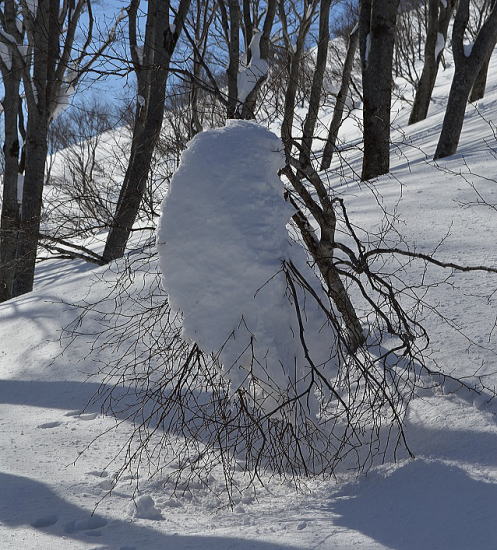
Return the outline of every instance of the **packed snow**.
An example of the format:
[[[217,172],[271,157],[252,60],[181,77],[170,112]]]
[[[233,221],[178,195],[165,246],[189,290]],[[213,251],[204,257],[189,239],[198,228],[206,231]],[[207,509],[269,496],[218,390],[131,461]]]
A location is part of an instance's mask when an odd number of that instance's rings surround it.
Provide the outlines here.
[[[224,127],[203,132],[195,137],[184,152],[165,199],[158,234],[158,245],[165,285],[172,308],[183,315],[183,337],[197,343],[203,351],[217,356],[235,390],[256,380],[274,396],[274,385],[281,391],[306,378],[306,365],[299,338],[299,328],[295,305],[289,293],[284,263],[292,262],[316,290],[321,293],[319,280],[306,263],[306,253],[299,244],[291,244],[287,226],[295,210],[284,200],[284,186],[278,174],[284,163],[282,142],[274,134],[256,123],[232,120]],[[309,352],[315,364],[328,364],[328,375],[332,377],[334,364],[330,357],[330,343],[335,341],[334,331],[319,307],[308,300],[304,322],[306,332],[309,336]],[[305,298],[299,289],[299,303],[306,304]]]

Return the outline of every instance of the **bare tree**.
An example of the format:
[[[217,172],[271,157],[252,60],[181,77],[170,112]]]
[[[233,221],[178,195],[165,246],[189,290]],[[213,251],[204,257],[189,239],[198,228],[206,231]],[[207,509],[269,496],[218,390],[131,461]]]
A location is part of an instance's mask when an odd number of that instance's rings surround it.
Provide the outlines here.
[[[293,128],[299,79],[306,40],[308,34],[319,3],[317,0],[306,0],[301,11],[296,10],[293,3],[290,3],[291,17],[297,21],[295,32],[295,43],[292,41],[291,32],[287,10],[284,0],[281,0],[278,4],[278,12],[282,27],[284,44],[288,61],[287,64],[287,88],[285,92],[285,97],[283,117],[281,125],[281,135],[287,158],[291,155],[291,151],[294,144],[293,133]]]
[[[329,168],[336,148],[339,130],[343,120],[343,116],[352,76],[353,65],[359,39],[359,30],[357,24],[352,30],[349,36],[347,50],[342,72],[340,87],[336,97],[335,105],[331,122],[329,127],[328,134],[323,152],[320,169],[325,170]]]
[[[228,89],[227,108],[227,119],[234,118],[251,119],[255,118],[255,109],[260,88],[267,77],[267,69],[270,52],[270,39],[277,8],[277,0],[268,0],[266,4],[264,21],[262,31],[257,28],[257,23],[262,19],[258,12],[260,3],[243,0],[243,10],[241,10],[238,0],[219,0],[219,4],[223,35],[228,49],[229,63],[227,70]],[[245,41],[246,50],[243,64],[240,63],[240,30],[242,30]],[[244,89],[239,89],[242,82],[241,76],[245,76]],[[259,64],[254,64],[253,59]]]
[[[20,185],[22,181],[21,150],[18,125],[19,121],[18,114],[23,105],[20,99],[20,90],[22,75],[22,64],[16,52],[17,44],[22,44],[22,35],[16,25],[17,7],[15,0],[6,0],[3,7],[0,7],[0,26],[3,32],[0,36],[0,46],[2,54],[0,58],[0,69],[4,86],[4,96],[2,104],[5,119],[4,124],[4,132],[5,138],[3,148],[4,159],[3,186],[0,238],[0,302],[9,299],[13,294],[13,287],[17,254],[18,234],[20,227],[20,218],[19,193],[21,189]]]
[[[396,22],[399,0],[361,0],[359,27],[361,59],[362,64],[364,144],[364,155],[361,179],[368,180],[388,172],[390,165],[390,138],[391,94],[393,82],[392,71],[392,60],[394,48]]]
[[[313,139],[321,103],[323,82],[325,73],[330,35],[329,29],[330,25],[329,21],[331,4],[331,0],[321,0],[320,5],[318,44],[314,71],[313,75],[308,108],[303,127],[302,143],[299,160],[300,164],[305,167],[311,165],[311,156]]]
[[[491,50],[487,57],[486,57],[473,85],[469,99],[471,103],[478,101],[484,97],[490,60],[492,54]],[[495,4],[495,0],[490,0],[490,2],[484,2],[490,10],[494,8]]]
[[[108,45],[114,40],[117,21],[101,44],[90,52],[93,47],[93,17],[90,0],[73,0],[60,4],[59,0],[44,0],[34,3],[22,1],[11,5],[22,25],[22,31],[15,35],[5,35],[9,43],[9,53],[15,64],[21,68],[27,115],[25,142],[25,155],[22,202],[15,260],[2,265],[2,279],[8,283],[3,286],[5,293],[4,298],[16,296],[32,290],[40,226],[46,161],[48,150],[48,133],[50,122],[69,105],[70,98],[83,75],[87,73]],[[82,14],[86,11],[89,20],[87,37],[83,45],[76,44],[76,34]]]
[[[452,36],[452,46],[455,68],[442,129],[434,158],[438,159],[454,154],[457,150],[464,121],[466,106],[473,86],[478,75],[494,48],[497,40],[497,4],[494,4],[488,16],[481,27],[472,45],[465,45],[466,32],[470,18],[470,0],[460,0],[456,13]]]
[[[138,45],[138,11],[141,0],[132,0],[128,9],[129,21],[129,44],[134,69],[137,79],[136,117],[133,132],[131,154],[110,232],[107,239],[103,256],[106,262],[122,257],[142,201],[154,149],[157,143],[163,122],[166,93],[166,85],[170,70],[171,60],[180,36],[190,5],[190,0],[181,0],[177,8],[174,23],[170,24],[171,6],[169,1],[149,0],[147,7],[147,16],[145,36],[143,45]]]
[[[444,4],[437,0],[429,0],[428,7],[428,20],[427,33],[424,54],[424,63],[422,73],[416,88],[416,92],[413,106],[409,120],[409,124],[413,124],[426,118],[440,63],[447,39],[447,33],[449,24],[455,5],[455,0],[447,0]]]

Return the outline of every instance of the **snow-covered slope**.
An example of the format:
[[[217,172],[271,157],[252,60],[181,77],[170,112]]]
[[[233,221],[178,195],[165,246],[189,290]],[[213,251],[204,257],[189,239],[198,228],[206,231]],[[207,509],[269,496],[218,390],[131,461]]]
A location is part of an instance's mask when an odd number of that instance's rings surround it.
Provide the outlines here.
[[[344,472],[337,481],[310,480],[300,494],[289,484],[272,477],[267,490],[236,492],[233,512],[222,505],[224,481],[216,472],[183,491],[163,481],[167,471],[149,481],[146,467],[115,483],[113,476],[120,464],[112,459],[125,444],[132,427],[124,420],[114,431],[115,419],[101,414],[98,400],[86,405],[99,388],[97,380],[89,377],[98,368],[88,354],[91,338],[80,337],[61,355],[60,331],[80,313],[69,305],[90,294],[93,300],[103,299],[108,290],[102,279],[107,268],[94,269],[78,262],[55,261],[41,264],[37,291],[0,305],[0,548],[35,550],[53,549],[150,550],[197,548],[274,550],[286,548],[394,550],[494,550],[497,546],[497,419],[490,409],[480,409],[454,395],[430,395],[414,400],[407,418],[407,435],[417,459],[375,467],[363,478]],[[346,199],[352,222],[371,231],[380,227],[386,211],[402,238],[423,253],[436,249],[439,258],[465,264],[497,265],[497,214],[494,208],[477,204],[483,196],[490,205],[497,204],[497,150],[495,132],[497,117],[497,57],[493,58],[487,95],[476,109],[470,105],[458,155],[435,164],[431,159],[443,118],[443,105],[450,83],[450,70],[440,75],[430,118],[406,129],[407,109],[401,109],[395,123],[392,173],[371,186],[357,183],[352,174],[360,167],[360,152],[349,152],[347,178],[337,179],[338,158],[329,175],[330,182]],[[463,376],[487,373],[486,384],[496,385],[495,289],[497,276],[486,274],[451,275],[446,271],[431,269],[426,275],[421,265],[412,264],[401,272],[407,283],[419,284],[423,277],[439,283],[426,291],[422,316],[431,337],[431,358],[447,372]],[[358,137],[353,127],[345,127],[342,138],[352,141]],[[103,361],[109,352],[104,339],[97,351]],[[432,310],[435,305],[445,319]]]

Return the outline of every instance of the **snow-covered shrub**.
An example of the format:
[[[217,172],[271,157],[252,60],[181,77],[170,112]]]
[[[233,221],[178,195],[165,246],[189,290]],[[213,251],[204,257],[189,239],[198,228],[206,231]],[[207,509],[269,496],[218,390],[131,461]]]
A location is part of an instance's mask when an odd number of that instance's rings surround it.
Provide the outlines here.
[[[287,265],[293,265],[325,304],[327,299],[316,276],[306,263],[306,253],[300,245],[290,242],[286,227],[294,211],[284,199],[284,186],[277,173],[284,163],[282,143],[273,133],[254,123],[243,121],[230,121],[226,127],[210,130],[197,135],[184,153],[165,200],[158,238],[159,253],[170,303],[174,310],[183,314],[183,337],[198,344],[202,352],[215,354],[234,391],[243,386],[246,390],[263,390],[265,407],[269,411],[302,391],[314,374],[311,365],[319,365],[320,372],[328,378],[336,374],[334,343],[337,335],[324,310],[313,300],[307,299],[302,287],[295,287],[295,297],[289,287]],[[299,320],[299,307],[303,311]]]

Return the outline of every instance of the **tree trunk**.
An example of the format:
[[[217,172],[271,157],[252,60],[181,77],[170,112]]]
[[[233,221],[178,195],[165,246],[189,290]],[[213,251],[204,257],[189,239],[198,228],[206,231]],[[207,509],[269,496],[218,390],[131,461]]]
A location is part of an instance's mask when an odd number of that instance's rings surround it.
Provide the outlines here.
[[[13,295],[13,283],[15,274],[17,250],[18,234],[20,227],[20,213],[18,200],[19,154],[19,143],[17,125],[17,114],[19,86],[20,82],[10,82],[4,79],[5,97],[3,101],[5,121],[5,140],[4,145],[5,171],[3,177],[3,191],[0,239],[0,302],[10,299]]]
[[[0,302],[10,299],[13,295],[13,284],[15,275],[17,251],[18,234],[20,227],[20,216],[18,200],[18,185],[20,148],[18,130],[19,93],[20,89],[21,70],[16,56],[12,56],[10,69],[2,63],[2,73],[4,88],[3,110],[4,114],[4,133],[5,137],[3,148],[5,162],[3,180],[2,208],[0,226]],[[5,4],[4,13],[6,31],[16,37],[16,10],[13,0],[8,0]]]
[[[448,98],[442,132],[439,140],[434,158],[436,159],[445,157],[454,154],[457,150],[465,116],[465,110],[472,84],[474,80],[475,72],[469,68],[456,70]]]
[[[286,158],[288,163],[293,145],[293,124],[296,104],[296,99],[299,82],[299,74],[301,70],[301,63],[304,50],[306,36],[307,36],[311,22],[309,17],[305,14],[299,25],[298,33],[295,46],[291,44],[288,34],[284,32],[286,43],[286,47],[288,54],[288,81],[287,88],[285,92],[284,109],[283,117],[281,127],[281,138],[284,145]],[[284,11],[284,7],[281,2],[279,5],[280,17],[284,22],[284,28],[286,28],[286,16]]]
[[[50,117],[49,107],[57,96],[60,84],[56,79],[56,69],[60,54],[59,40],[62,30],[59,18],[59,3],[55,0],[39,1],[34,28],[33,93],[33,97],[27,96],[28,104],[28,117],[26,133],[26,159],[21,216],[21,230],[19,234],[18,255],[15,278],[13,287],[15,296],[30,292],[33,288],[35,267],[41,217],[46,158],[48,151],[48,129]],[[32,85],[28,78],[24,83],[25,88]]]
[[[390,129],[392,77],[392,62],[394,46],[396,20],[399,0],[363,0],[361,4],[360,19],[360,36],[362,67],[363,89],[364,156],[361,179],[368,180],[389,172],[390,164]]]
[[[42,208],[42,195],[43,191],[46,159],[48,150],[47,136],[48,128],[48,121],[44,114],[35,113],[28,116],[26,152],[26,169],[25,173],[22,206],[21,227],[17,266],[14,284],[14,295],[17,296],[29,292],[33,289],[35,267]]]
[[[349,41],[345,60],[343,68],[340,88],[336,98],[336,101],[332,119],[330,125],[327,140],[323,152],[320,169],[325,170],[330,167],[332,158],[335,150],[339,131],[342,123],[344,110],[346,103],[347,96],[349,91],[354,59],[359,39],[359,31],[357,26],[351,33],[349,37]]]
[[[443,39],[444,46],[446,42],[448,26],[451,18],[455,3],[454,0],[447,0],[445,7],[439,0],[430,0],[429,5],[427,37],[425,45],[423,70],[419,81],[417,87],[413,106],[409,120],[410,125],[425,119],[427,116],[434,86],[443,52],[440,42]]]
[[[469,20],[469,8],[470,0],[460,0],[456,14],[453,30],[452,42],[455,70],[441,133],[435,154],[434,159],[444,158],[453,154],[457,151],[464,120],[466,105],[472,88],[478,75],[485,63],[489,58],[497,40],[497,4],[493,4],[492,10],[477,35],[469,55],[466,54],[464,42],[465,34]]]
[[[260,57],[269,63],[270,53],[270,37],[276,13],[277,4],[277,0],[267,0],[266,16],[264,22],[262,34],[260,41]],[[260,78],[257,83],[248,95],[241,109],[241,118],[246,120],[255,119],[255,113],[259,91],[267,76],[265,76]]]
[[[240,48],[239,39],[240,23],[241,15],[238,0],[229,0],[229,65],[227,70],[228,82],[228,94],[227,117],[229,119],[235,118],[238,104],[238,84],[239,62]]]
[[[316,65],[314,70],[308,108],[304,123],[302,141],[299,161],[302,166],[309,166],[311,162],[312,144],[321,101],[323,83],[327,60],[329,37],[329,19],[331,0],[321,0],[320,8],[319,31],[318,46],[316,60]]]
[[[148,7],[146,38],[143,61],[145,65],[137,71],[139,93],[144,102],[138,102],[136,119],[133,133],[131,154],[110,232],[107,239],[103,255],[104,262],[109,262],[123,256],[133,226],[136,220],[144,193],[154,150],[158,141],[163,121],[165,106],[166,85],[169,72],[169,64],[190,5],[190,0],[182,0],[178,8],[173,32],[169,24],[169,2],[164,3],[163,0],[150,0]]]
[[[470,94],[469,101],[471,103],[477,102],[483,98],[485,94],[489,65],[492,53],[491,51],[490,54],[484,62],[482,67],[479,72],[476,78],[474,83]]]

